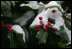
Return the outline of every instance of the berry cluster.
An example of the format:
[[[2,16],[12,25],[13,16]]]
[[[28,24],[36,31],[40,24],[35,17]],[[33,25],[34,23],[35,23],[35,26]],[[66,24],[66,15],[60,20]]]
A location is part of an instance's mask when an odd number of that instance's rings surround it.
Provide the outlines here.
[[[5,27],[5,22],[3,21],[1,21],[1,24],[4,29]]]
[[[8,24],[8,28],[11,33],[13,31],[12,26],[12,24]]]
[[[12,24],[8,24],[8,28],[11,33],[13,31],[12,26]],[[6,26],[4,21],[1,21],[1,24],[2,28],[5,28]]]
[[[42,26],[41,28],[40,25],[36,25],[35,27],[40,31],[42,30],[43,25],[42,20],[44,18],[40,17],[39,18],[41,26]],[[47,23],[43,29],[46,31],[48,28],[49,27],[51,27],[52,23],[50,22],[48,22],[48,25]],[[56,30],[55,26],[53,29],[54,30]]]

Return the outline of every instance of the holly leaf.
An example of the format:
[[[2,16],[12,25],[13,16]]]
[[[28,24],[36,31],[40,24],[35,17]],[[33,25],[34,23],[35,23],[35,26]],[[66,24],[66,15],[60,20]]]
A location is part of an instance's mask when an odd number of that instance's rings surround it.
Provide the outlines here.
[[[10,17],[11,17],[12,14],[10,10],[3,10],[2,12],[3,16]]]
[[[15,5],[15,1],[9,1],[11,2],[14,7]]]
[[[10,8],[11,4],[9,1],[1,1],[1,8],[4,8],[2,7],[6,8]]]
[[[66,27],[70,30],[71,30],[71,18],[67,18],[63,16]]]
[[[60,42],[57,44],[61,47],[59,48],[65,48],[67,45],[68,44],[64,42]]]
[[[68,29],[71,30],[71,27],[70,22],[71,24],[70,20],[68,21],[69,20],[65,20],[65,24]]]
[[[23,34],[20,34],[12,32],[11,34],[10,32],[10,38],[11,36],[10,41],[10,48],[25,48],[25,44],[23,40]]]
[[[42,30],[38,32],[37,31],[37,36],[36,36],[39,40],[39,44],[42,43],[46,43],[48,35],[47,32],[46,32]]]
[[[11,3],[8,1],[1,1],[1,10],[2,12],[1,13],[3,16],[10,17],[12,13],[11,14],[11,10],[10,6],[11,8]]]
[[[68,36],[64,30],[64,27],[62,25],[61,28],[62,29],[55,31],[56,35],[60,36],[63,40],[69,41],[69,40]]]

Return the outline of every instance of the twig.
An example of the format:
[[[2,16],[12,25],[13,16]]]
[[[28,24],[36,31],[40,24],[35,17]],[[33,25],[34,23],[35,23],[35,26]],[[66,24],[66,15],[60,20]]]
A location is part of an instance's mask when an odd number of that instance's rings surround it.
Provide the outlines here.
[[[67,8],[63,11],[65,12],[62,12],[64,17],[66,17],[66,14],[68,10],[68,7],[65,7]]]

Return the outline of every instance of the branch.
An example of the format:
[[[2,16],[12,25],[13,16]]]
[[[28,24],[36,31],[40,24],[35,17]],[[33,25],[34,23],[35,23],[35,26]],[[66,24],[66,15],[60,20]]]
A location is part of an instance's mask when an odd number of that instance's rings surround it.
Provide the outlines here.
[[[62,12],[63,16],[66,17],[66,14],[68,10],[68,7],[65,7],[67,8],[63,11],[65,12]]]

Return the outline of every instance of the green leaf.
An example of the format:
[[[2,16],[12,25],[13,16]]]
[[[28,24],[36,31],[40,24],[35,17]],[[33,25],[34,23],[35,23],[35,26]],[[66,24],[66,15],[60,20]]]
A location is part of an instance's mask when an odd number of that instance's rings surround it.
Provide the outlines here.
[[[11,4],[9,1],[1,1],[1,8],[4,8],[2,7],[6,8],[10,8]]]
[[[58,30],[54,33],[57,33],[55,34],[59,36],[64,40],[69,41],[68,35],[67,34],[64,30],[64,27],[62,25],[60,31]]]
[[[9,1],[11,2],[14,7],[15,5],[15,1]]]
[[[71,30],[71,25],[69,24],[70,22],[66,20],[65,19],[65,24],[68,29]]]
[[[23,40],[23,35],[21,34],[19,34],[12,32],[10,34],[11,38],[10,39],[10,48],[25,48],[25,44]]]
[[[64,42],[60,42],[57,44],[61,47],[59,48],[65,48],[67,45],[68,44]]]
[[[2,10],[1,14],[6,17],[11,17],[11,10],[10,6],[11,8],[11,3],[8,1],[1,1],[1,12]]]
[[[70,22],[71,22],[71,18],[65,18]]]
[[[71,24],[70,26],[71,20],[71,18],[67,18],[63,16],[66,27],[70,30],[71,30]]]
[[[39,44],[42,43],[46,43],[48,35],[47,32],[46,32],[42,30],[38,32],[37,31],[37,36],[36,36],[39,40]]]
[[[3,16],[7,17],[11,17],[12,14],[10,10],[5,10],[2,12]]]

